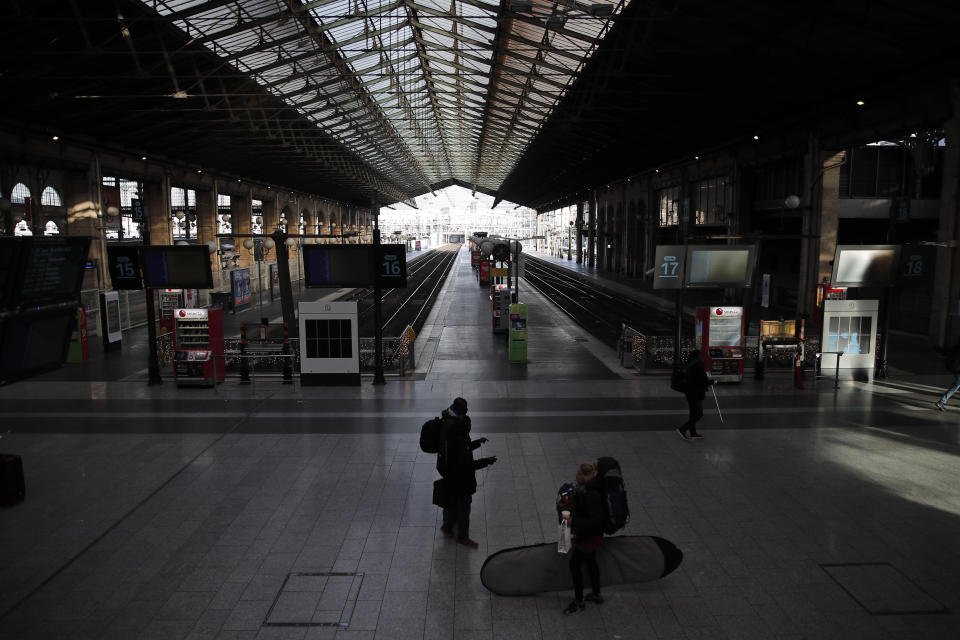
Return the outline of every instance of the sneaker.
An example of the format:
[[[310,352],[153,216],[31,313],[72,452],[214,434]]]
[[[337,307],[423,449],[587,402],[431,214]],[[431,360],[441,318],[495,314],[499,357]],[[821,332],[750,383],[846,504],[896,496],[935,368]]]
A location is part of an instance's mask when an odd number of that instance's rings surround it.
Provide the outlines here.
[[[581,612],[585,609],[585,605],[583,601],[574,600],[561,612],[565,615],[572,615]]]
[[[675,430],[680,436],[683,440],[689,440],[688,436],[682,431],[679,428]]]
[[[936,407],[941,411],[945,411],[945,406],[943,402],[938,400],[936,403]]]
[[[445,535],[449,536],[453,535],[454,531],[453,530],[453,525],[447,526],[448,525],[444,525],[440,527],[440,531]]]
[[[703,437],[704,436],[698,433],[691,433],[689,437],[691,438],[689,439],[702,439]]]
[[[590,593],[585,597],[585,601],[592,602],[599,605],[604,602],[603,596],[598,593]]]
[[[471,539],[458,539],[457,542],[462,545],[473,549],[478,548],[479,544]]]

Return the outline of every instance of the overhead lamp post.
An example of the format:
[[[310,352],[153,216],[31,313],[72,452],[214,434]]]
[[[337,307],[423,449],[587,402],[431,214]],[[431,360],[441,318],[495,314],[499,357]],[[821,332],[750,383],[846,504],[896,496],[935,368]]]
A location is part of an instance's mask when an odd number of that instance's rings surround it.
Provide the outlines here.
[[[567,261],[572,259],[571,255],[572,245],[572,232],[574,224],[574,220],[570,220],[568,228],[568,242]]]

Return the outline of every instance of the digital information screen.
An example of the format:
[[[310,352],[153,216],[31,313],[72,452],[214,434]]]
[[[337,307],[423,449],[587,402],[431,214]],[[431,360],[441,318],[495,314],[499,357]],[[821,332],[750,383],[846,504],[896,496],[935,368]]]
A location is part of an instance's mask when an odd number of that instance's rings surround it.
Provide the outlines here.
[[[383,287],[394,288],[403,288],[407,287],[406,278],[406,247],[402,244],[382,244],[378,246],[379,250],[375,273],[376,282]]]
[[[142,250],[143,284],[148,288],[178,288],[209,289],[213,288],[209,250],[206,245],[190,246],[144,246]]]
[[[688,257],[686,273],[688,287],[750,287],[753,268],[752,247],[719,247],[689,246],[688,251]]]
[[[898,263],[898,245],[839,245],[836,250],[833,268],[831,285],[844,287],[885,286],[892,284],[895,276]]]
[[[57,238],[27,238],[21,250],[21,256],[10,306],[34,306],[50,303],[63,302],[78,298],[91,238],[76,235]]]
[[[307,287],[367,287],[373,285],[373,262],[371,258],[371,245],[302,245],[305,281]]]
[[[19,314],[7,317],[2,324],[0,339],[0,382],[4,383],[27,377],[61,366],[65,360],[76,314],[76,307],[68,305],[44,311]]]
[[[107,246],[108,266],[114,290],[136,290],[143,289],[143,284],[141,276],[139,252],[139,246]]]
[[[653,272],[653,289],[680,289],[683,285],[685,269],[686,248],[682,245],[658,245],[656,249],[655,262]]]

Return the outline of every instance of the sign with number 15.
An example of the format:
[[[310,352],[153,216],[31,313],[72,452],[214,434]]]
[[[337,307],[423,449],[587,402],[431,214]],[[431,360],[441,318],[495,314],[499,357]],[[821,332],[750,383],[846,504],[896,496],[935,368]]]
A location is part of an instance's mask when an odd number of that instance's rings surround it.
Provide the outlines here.
[[[143,288],[140,265],[139,246],[107,246],[109,268],[114,290],[139,290]]]

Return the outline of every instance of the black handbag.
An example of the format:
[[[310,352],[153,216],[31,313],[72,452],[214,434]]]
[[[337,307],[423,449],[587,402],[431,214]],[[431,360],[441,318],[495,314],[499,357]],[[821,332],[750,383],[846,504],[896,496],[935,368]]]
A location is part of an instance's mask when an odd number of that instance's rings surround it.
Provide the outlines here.
[[[446,480],[442,479],[435,480],[433,484],[433,494],[432,501],[434,505],[445,509],[450,508],[451,504],[450,493]]]

